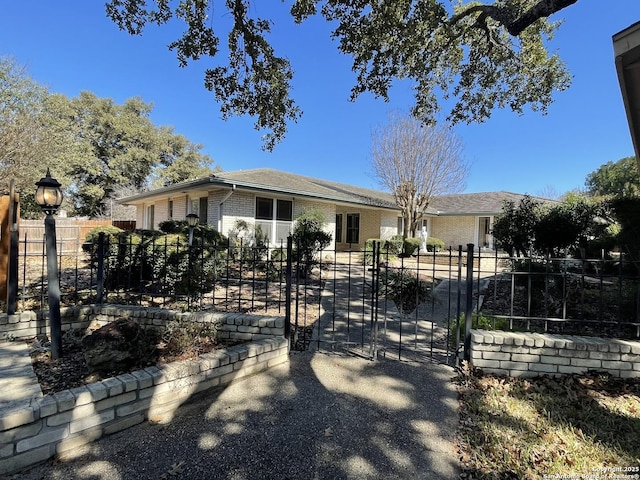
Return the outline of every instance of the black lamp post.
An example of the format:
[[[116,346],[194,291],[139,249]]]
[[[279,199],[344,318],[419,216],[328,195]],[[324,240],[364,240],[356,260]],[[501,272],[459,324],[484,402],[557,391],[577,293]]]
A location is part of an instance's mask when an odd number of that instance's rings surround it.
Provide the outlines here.
[[[37,188],[35,196],[36,201],[46,215],[45,220],[45,235],[47,262],[49,315],[52,358],[57,359],[62,356],[62,341],[60,309],[60,288],[59,283],[56,244],[55,219],[53,215],[62,203],[63,197],[60,183],[51,176],[48,168],[46,175],[36,183]]]
[[[194,213],[191,213],[187,215],[186,214],[186,218],[189,229],[189,238],[188,242],[189,246],[192,246],[193,236],[193,232],[195,227],[198,223],[199,219],[198,215]]]

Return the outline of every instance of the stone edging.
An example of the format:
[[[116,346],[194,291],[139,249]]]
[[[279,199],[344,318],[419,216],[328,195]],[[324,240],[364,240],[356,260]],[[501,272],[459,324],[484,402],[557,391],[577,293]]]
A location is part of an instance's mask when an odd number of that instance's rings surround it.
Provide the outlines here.
[[[544,375],[582,374],[591,370],[605,371],[615,376],[625,378],[640,378],[640,342],[607,338],[529,333],[477,330],[471,331],[471,363],[485,372],[516,377],[528,377]]]

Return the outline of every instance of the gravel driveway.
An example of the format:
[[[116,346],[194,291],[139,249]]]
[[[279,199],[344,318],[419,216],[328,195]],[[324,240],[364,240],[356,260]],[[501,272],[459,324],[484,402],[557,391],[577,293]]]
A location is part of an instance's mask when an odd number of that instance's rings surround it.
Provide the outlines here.
[[[451,379],[455,372],[450,367],[429,363],[411,363],[392,360],[369,361],[358,357],[314,352],[293,352],[289,363],[237,382],[225,388],[206,392],[182,407],[169,424],[144,423],[97,441],[78,453],[75,458],[46,463],[14,476],[10,480],[81,479],[119,480],[172,479],[367,479],[457,479],[458,467],[453,438],[458,420],[457,396]]]

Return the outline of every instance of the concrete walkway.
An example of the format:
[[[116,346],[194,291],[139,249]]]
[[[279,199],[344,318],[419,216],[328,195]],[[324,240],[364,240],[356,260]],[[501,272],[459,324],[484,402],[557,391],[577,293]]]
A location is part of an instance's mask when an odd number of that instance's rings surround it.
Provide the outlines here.
[[[371,272],[354,271],[349,265],[337,264],[329,273],[323,291],[320,308],[320,319],[311,336],[310,348],[322,351],[346,351],[368,358],[393,358],[403,360],[433,361],[454,364],[455,334],[455,324],[459,307],[463,313],[466,303],[466,280],[459,281],[448,274],[439,277],[439,281],[430,298],[408,314],[401,313],[393,301],[379,294],[377,325],[372,321]],[[427,268],[419,271],[421,275],[433,274],[434,270]],[[372,330],[378,328],[374,346],[372,340]],[[473,283],[474,292],[478,290],[478,283]],[[482,279],[480,289],[486,284],[486,279]]]

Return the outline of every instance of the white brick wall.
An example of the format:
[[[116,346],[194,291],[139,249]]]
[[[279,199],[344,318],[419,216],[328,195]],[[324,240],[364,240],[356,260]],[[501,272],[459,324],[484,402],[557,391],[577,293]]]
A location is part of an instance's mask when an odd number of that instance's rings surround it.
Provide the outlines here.
[[[343,240],[346,236],[346,213],[360,213],[360,241],[358,245],[351,245],[352,248],[362,248],[366,240],[370,238],[382,238],[387,239],[397,234],[397,214],[370,208],[362,208],[343,206],[338,206],[332,203],[268,194],[263,194],[269,198],[279,198],[293,201],[293,221],[307,208],[316,208],[324,212],[327,221],[325,231],[332,235],[332,242],[328,249],[345,249],[350,245],[344,242],[335,245],[335,219],[336,213],[343,213]],[[208,208],[207,223],[220,231],[223,235],[228,236],[237,220],[243,220],[251,225],[255,225],[255,199],[257,195],[253,193],[235,191],[224,201],[222,222],[218,222],[220,202],[227,197],[229,190],[215,190],[208,193]],[[188,212],[189,197],[185,195],[168,198],[155,202],[154,227],[157,229],[159,223],[168,219],[168,199],[173,200],[173,220],[184,220]],[[137,225],[144,225],[146,209],[151,203],[137,207]]]
[[[172,197],[171,200],[173,200],[173,219],[177,221],[185,219],[187,214],[187,195],[176,197]]]
[[[380,219],[380,234],[379,238],[383,240],[387,240],[395,235],[402,234],[402,232],[398,232],[398,213],[390,213],[382,212]]]
[[[453,216],[451,217],[431,217],[431,231],[429,235],[443,240],[446,248],[451,247],[456,248],[460,245],[466,246],[467,243],[473,243],[476,229],[476,217],[470,216]]]
[[[605,338],[561,335],[472,330],[471,337],[471,363],[485,372],[516,377],[536,376],[543,374],[557,375],[585,373],[590,370],[605,371],[622,378],[640,378],[640,342]]]
[[[245,221],[250,224],[253,224],[255,220],[255,194],[244,192],[234,192],[225,202],[223,206],[223,219],[220,233],[228,237],[230,231],[232,230],[236,221],[240,219]]]
[[[153,229],[158,229],[158,225],[162,222],[168,219],[168,200],[166,199],[155,204],[154,217],[154,222]]]

